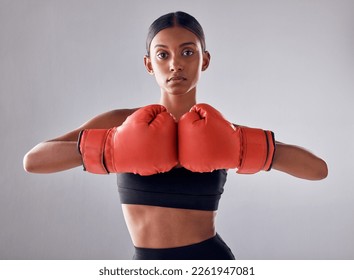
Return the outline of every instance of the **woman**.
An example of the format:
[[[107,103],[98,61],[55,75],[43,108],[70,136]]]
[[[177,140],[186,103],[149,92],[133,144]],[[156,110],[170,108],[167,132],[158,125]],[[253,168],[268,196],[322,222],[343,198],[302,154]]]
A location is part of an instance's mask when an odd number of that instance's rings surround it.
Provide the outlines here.
[[[216,123],[212,129],[218,130],[226,124],[227,130],[231,127],[214,108],[208,105],[196,105],[196,89],[201,73],[209,67],[210,55],[206,50],[203,29],[195,18],[183,12],[178,12],[165,15],[157,19],[150,27],[147,39],[147,55],[143,58],[148,74],[154,75],[161,91],[160,107],[147,107],[139,109],[120,109],[104,113],[95,117],[77,129],[55,139],[38,144],[24,156],[24,167],[27,172],[48,173],[61,171],[82,165],[89,171],[96,173],[112,172],[117,174],[123,212],[135,249],[134,259],[235,259],[231,251],[216,232],[215,227],[216,211],[226,178],[226,169],[237,167],[240,173],[251,173],[272,168],[307,180],[319,180],[327,177],[327,166],[324,161],[302,148],[273,141],[272,133],[266,132],[267,138],[263,141],[267,167],[253,170],[254,158],[241,163],[238,152],[236,165],[223,162],[215,166],[204,168],[203,164],[217,161],[215,152],[205,156],[206,150],[196,155],[192,155],[196,149],[215,138],[213,135],[222,135],[213,131],[202,138],[198,138],[201,133],[195,133],[195,127],[191,128],[187,126],[195,123],[194,119],[185,125],[187,119],[194,118],[187,113],[192,109],[196,115],[208,116],[208,124]],[[145,119],[147,115],[157,119],[157,115],[164,118],[156,131],[140,133],[140,129],[130,123]],[[257,133],[264,131],[244,128],[244,132],[234,126],[232,130],[232,137],[238,132],[231,145],[237,142],[237,150],[243,151],[247,149],[240,144],[249,131]],[[143,148],[136,153],[137,158],[130,162],[137,148],[128,149],[132,142],[143,142]],[[157,161],[163,161],[162,166],[149,160],[162,150],[162,154],[156,157]],[[126,141],[120,148],[115,140],[117,137]],[[141,164],[145,165],[142,171],[134,169]],[[154,150],[151,154],[142,159],[149,149]],[[167,134],[155,136],[157,130]],[[254,156],[257,162],[259,155],[258,150]],[[149,124],[156,124],[155,120],[148,120]],[[175,149],[170,153],[163,149]],[[250,169],[245,168],[247,164],[252,165]],[[154,139],[146,140],[151,134]],[[224,148],[223,142],[217,149]],[[190,148],[193,139],[196,144]],[[228,150],[224,157],[230,157]],[[106,143],[98,143],[98,138]]]

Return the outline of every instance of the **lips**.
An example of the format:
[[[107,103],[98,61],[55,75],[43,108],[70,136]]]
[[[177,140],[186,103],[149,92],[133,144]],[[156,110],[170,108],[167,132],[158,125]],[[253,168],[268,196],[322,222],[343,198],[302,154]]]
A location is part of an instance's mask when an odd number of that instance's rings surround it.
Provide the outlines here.
[[[178,81],[182,81],[187,79],[183,76],[174,76],[170,77],[168,80],[167,78],[167,82]]]

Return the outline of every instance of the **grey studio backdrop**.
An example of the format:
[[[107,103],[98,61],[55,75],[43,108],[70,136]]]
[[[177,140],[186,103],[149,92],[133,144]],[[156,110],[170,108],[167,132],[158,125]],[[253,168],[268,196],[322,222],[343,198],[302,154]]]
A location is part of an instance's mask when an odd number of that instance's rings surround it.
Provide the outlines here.
[[[228,120],[239,124],[273,130],[280,141],[305,147],[326,160],[329,167],[329,175],[326,180],[315,182],[298,179],[276,171],[248,176],[229,171],[228,179],[218,212],[217,229],[232,249],[238,259],[354,259],[354,211],[353,194],[354,122],[353,117],[354,81],[354,2],[350,0],[314,1],[310,0],[288,1],[279,0],[199,1],[184,1],[50,0],[0,0],[0,114],[1,118],[0,205],[0,259],[131,259],[133,248],[123,218],[114,175],[101,176],[86,173],[80,168],[49,175],[27,174],[22,167],[23,155],[37,143],[56,137],[77,127],[95,115],[116,108],[130,108],[159,102],[159,90],[153,78],[147,74],[143,65],[144,46],[147,28],[154,19],[167,12],[181,10],[191,13],[200,21],[206,31],[207,47],[212,56],[210,68],[204,73],[198,91],[198,101],[209,103],[221,111]]]

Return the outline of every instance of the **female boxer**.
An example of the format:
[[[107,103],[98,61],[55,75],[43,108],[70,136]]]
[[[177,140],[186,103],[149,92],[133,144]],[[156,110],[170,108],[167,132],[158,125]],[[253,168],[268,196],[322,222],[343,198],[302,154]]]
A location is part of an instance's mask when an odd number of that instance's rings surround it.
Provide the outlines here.
[[[150,27],[147,39],[147,53],[144,60],[148,73],[154,76],[160,88],[160,104],[150,105],[137,109],[120,109],[104,113],[95,117],[76,129],[58,138],[40,143],[27,153],[24,158],[25,171],[37,173],[48,173],[61,171],[83,165],[86,171],[99,174],[106,173],[116,173],[122,207],[127,225],[135,248],[134,259],[234,259],[232,252],[215,231],[215,218],[219,200],[225,183],[228,169],[236,169],[238,173],[253,173],[273,168],[300,178],[311,180],[319,180],[327,177],[327,165],[323,160],[302,148],[274,141],[274,134],[269,131],[233,125],[223,118],[220,112],[206,104],[197,104],[196,99],[197,86],[201,73],[209,67],[210,55],[206,48],[203,29],[195,18],[183,12],[177,12],[165,15],[157,19]]]

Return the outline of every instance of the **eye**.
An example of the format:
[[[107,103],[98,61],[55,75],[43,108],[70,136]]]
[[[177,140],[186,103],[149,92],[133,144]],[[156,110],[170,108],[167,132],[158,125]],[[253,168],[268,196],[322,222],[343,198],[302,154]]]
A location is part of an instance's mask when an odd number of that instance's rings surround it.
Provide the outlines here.
[[[165,59],[169,56],[168,55],[166,52],[162,51],[159,52],[155,55],[160,59]]]
[[[185,49],[187,50],[183,50],[182,55],[185,56],[190,56],[194,54],[194,51],[189,49]]]

